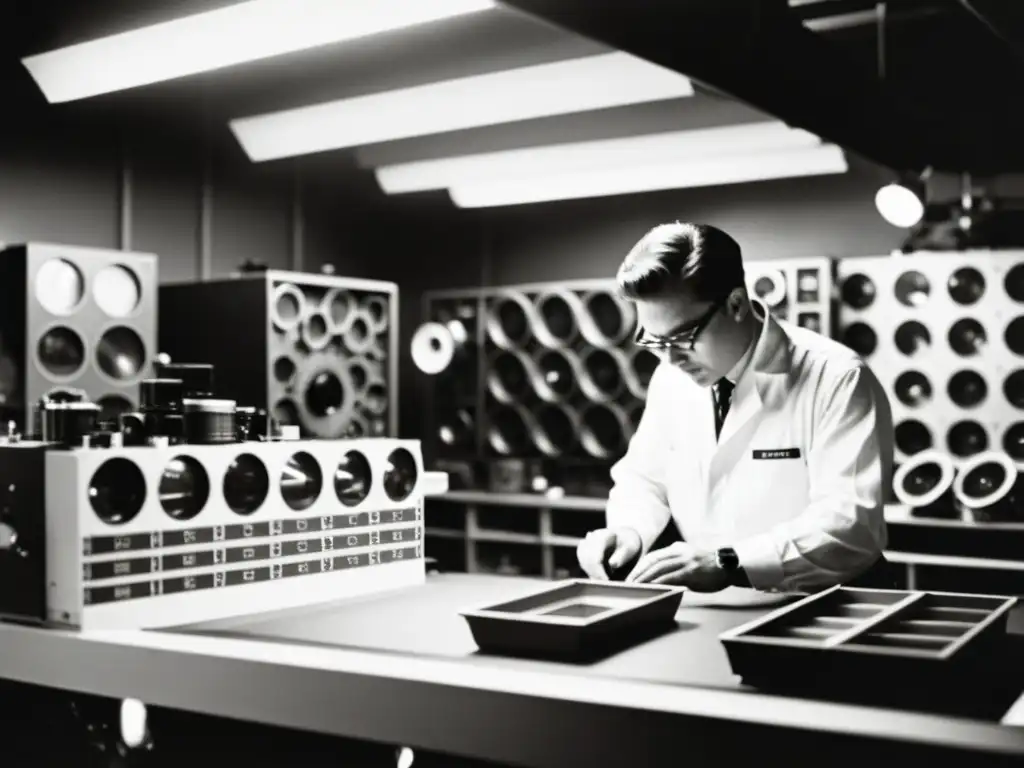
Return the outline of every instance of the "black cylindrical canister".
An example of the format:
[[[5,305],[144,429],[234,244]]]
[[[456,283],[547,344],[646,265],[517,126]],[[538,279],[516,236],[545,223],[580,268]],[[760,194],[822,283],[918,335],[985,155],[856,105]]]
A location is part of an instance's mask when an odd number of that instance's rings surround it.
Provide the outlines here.
[[[232,400],[185,398],[183,402],[185,441],[190,444],[219,444],[235,442],[237,438],[235,420],[236,402]]]
[[[42,439],[47,442],[53,442],[68,446],[79,446],[83,444],[83,439],[96,431],[96,424],[101,409],[97,404],[86,402],[49,402],[44,405],[42,413]]]

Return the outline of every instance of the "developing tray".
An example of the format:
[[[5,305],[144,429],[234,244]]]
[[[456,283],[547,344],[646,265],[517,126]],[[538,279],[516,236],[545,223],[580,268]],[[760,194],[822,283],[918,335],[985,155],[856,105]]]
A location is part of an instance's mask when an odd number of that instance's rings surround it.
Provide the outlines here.
[[[997,660],[1006,638],[1008,616],[1017,598],[955,593],[851,588],[838,586],[811,596],[720,635],[734,673],[752,684],[809,682],[893,686],[898,680],[908,684],[943,685],[956,675],[999,674]]]
[[[620,650],[647,639],[674,626],[675,615],[681,603],[684,589],[668,586],[571,579],[515,599],[460,613],[466,620],[480,651],[518,656],[549,656],[563,659],[578,658],[583,659]]]

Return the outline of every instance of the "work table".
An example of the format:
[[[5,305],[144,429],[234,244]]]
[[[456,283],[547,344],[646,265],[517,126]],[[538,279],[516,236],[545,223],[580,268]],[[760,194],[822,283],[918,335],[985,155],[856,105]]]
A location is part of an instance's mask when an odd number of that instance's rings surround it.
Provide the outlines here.
[[[459,611],[516,597],[550,582],[498,576],[447,574],[429,576],[424,586],[342,602],[157,631],[77,633],[0,624],[0,678],[121,698],[134,697],[156,705],[527,766],[657,764],[659,754],[701,755],[726,765],[755,751],[785,750],[787,765],[851,764],[868,759],[932,758],[949,753],[972,760],[973,766],[1011,764],[1024,758],[1023,706],[1011,706],[1024,687],[994,692],[986,710],[965,700],[959,714],[949,714],[948,702],[912,709],[881,703],[839,703],[823,692],[813,697],[771,694],[749,688],[733,675],[719,633],[767,614],[779,604],[717,605],[724,597],[685,594],[673,630],[607,658],[584,664],[487,656],[479,652]],[[1010,630],[1019,632],[1022,618],[1013,616]]]

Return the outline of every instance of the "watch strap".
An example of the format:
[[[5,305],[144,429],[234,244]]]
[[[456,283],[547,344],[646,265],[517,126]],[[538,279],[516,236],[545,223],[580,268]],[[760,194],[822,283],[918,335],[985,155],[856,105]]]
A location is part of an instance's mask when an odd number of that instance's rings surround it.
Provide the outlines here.
[[[745,570],[740,562],[737,554],[733,548],[729,547],[719,548],[716,554],[717,561],[719,566],[729,574],[729,585],[749,588],[751,585]]]

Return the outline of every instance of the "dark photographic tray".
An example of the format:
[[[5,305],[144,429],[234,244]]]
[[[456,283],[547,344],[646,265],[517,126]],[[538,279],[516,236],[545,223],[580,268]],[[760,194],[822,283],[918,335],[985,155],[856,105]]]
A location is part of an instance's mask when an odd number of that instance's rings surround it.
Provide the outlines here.
[[[522,656],[547,656],[561,659],[584,658],[611,653],[647,639],[674,626],[674,618],[683,597],[684,589],[667,586],[573,579],[514,600],[462,612],[478,646],[483,652]]]
[[[1016,603],[1017,598],[952,593],[836,587],[804,599],[720,635],[734,673],[752,684],[796,685],[804,683],[882,686],[908,685],[943,686],[967,678],[1001,673],[994,662],[1002,653],[1009,613]]]

